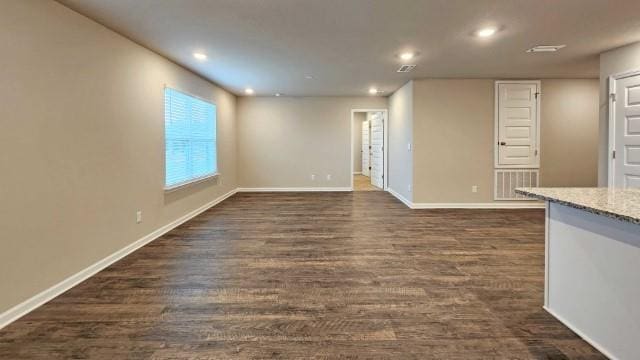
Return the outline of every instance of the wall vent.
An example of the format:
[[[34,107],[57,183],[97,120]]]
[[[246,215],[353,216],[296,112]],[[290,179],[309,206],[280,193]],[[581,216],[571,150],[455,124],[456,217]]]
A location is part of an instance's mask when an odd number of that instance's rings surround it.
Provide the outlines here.
[[[534,199],[515,193],[515,188],[522,187],[535,187],[539,186],[539,169],[496,169],[494,179],[495,184],[494,191],[494,200],[534,200]]]
[[[417,65],[403,65],[396,71],[399,73],[407,73],[413,70],[416,66]]]

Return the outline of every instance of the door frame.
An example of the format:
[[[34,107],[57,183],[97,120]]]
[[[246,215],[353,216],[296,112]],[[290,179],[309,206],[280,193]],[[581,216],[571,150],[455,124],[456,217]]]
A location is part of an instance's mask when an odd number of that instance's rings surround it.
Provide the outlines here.
[[[617,158],[615,160],[613,157],[614,152],[616,149],[615,143],[616,123],[615,115],[616,117],[616,84],[617,80],[640,75],[640,70],[631,70],[611,75],[608,79],[609,84],[608,101],[608,151],[607,155],[608,161],[608,188],[615,188],[615,166]]]
[[[349,174],[350,178],[350,191],[354,191],[354,177],[353,173],[354,169],[353,163],[354,159],[353,152],[354,141],[353,143],[354,127],[355,113],[366,112],[383,112],[383,132],[384,130],[383,139],[383,173],[384,177],[383,182],[383,190],[387,191],[388,187],[388,135],[388,125],[389,121],[388,116],[388,108],[364,108],[366,109],[357,108],[355,109],[351,109],[350,124],[350,167],[349,165],[350,170]]]
[[[520,169],[524,168],[531,169],[540,169],[541,147],[540,141],[541,119],[541,115],[540,110],[541,106],[542,94],[541,80],[496,80],[494,86],[494,140],[493,144],[494,152],[494,169]],[[535,84],[539,95],[536,102],[536,148],[538,152],[536,158],[536,164],[530,165],[499,165],[499,150],[498,146],[499,138],[499,84]]]

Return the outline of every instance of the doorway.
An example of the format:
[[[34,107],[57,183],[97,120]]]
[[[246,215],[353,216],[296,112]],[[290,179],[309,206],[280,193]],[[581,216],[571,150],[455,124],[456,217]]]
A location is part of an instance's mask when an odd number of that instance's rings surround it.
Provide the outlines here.
[[[640,71],[634,71],[613,76],[609,80],[610,87],[609,112],[609,186],[617,188],[640,188]]]
[[[352,110],[351,123],[352,169],[352,187],[353,191],[381,191],[386,189],[387,159],[386,145],[387,141],[387,109],[358,109]]]

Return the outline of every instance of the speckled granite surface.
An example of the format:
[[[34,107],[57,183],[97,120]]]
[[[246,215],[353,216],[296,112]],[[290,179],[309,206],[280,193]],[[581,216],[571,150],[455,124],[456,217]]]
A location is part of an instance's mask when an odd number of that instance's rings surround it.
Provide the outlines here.
[[[596,214],[618,219],[640,225],[640,189],[628,189],[624,190],[620,189],[598,188],[518,188],[515,192],[535,198],[559,203],[576,208],[591,212]]]

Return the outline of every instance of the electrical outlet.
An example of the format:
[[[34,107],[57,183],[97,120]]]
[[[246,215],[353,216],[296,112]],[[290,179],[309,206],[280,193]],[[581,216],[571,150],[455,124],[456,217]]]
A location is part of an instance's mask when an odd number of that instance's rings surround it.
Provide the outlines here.
[[[136,223],[141,223],[142,221],[142,211],[138,210],[136,213]]]
[[[330,174],[327,175],[327,180],[330,181],[331,181],[332,177],[332,175]]]
[[[408,186],[408,191],[411,192],[412,191],[412,187],[410,183]]]
[[[478,187],[477,185],[473,185],[471,188],[471,190],[473,193],[477,193],[478,191]]]
[[[407,150],[410,151],[412,150],[412,145],[413,144],[409,143],[407,145]]]
[[[316,175],[315,174],[311,174],[311,180],[314,181],[315,181]]]

